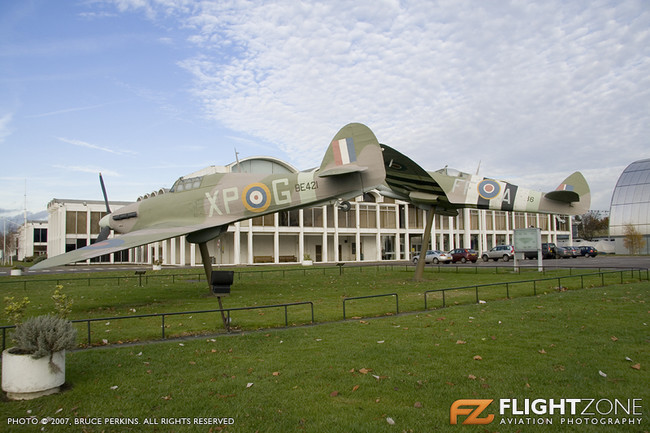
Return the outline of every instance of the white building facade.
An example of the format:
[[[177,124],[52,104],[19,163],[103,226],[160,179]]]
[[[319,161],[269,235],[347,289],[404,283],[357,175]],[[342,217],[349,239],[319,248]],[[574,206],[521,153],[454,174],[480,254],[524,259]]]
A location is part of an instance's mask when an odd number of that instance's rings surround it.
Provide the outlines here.
[[[48,224],[46,221],[27,221],[27,223],[20,226],[14,238],[15,257],[21,262],[26,258],[39,256],[47,254]],[[8,255],[12,255],[9,250]]]

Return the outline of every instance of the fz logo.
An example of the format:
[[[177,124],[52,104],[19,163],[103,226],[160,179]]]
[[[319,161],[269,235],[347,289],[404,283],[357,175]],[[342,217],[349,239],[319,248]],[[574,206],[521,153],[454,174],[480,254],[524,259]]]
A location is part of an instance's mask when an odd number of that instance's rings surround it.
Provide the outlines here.
[[[479,417],[486,408],[490,405],[493,400],[491,399],[462,399],[454,401],[450,409],[450,425],[457,425],[457,419],[459,415],[463,416],[467,415],[467,418],[461,423],[464,425],[483,425],[491,423],[494,419],[494,415],[490,414],[481,418]],[[471,409],[472,406],[476,409]]]

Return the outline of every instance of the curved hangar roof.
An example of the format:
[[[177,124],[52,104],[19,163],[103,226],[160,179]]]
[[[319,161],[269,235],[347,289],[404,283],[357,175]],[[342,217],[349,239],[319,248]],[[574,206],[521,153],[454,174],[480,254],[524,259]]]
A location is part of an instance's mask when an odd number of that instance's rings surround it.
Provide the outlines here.
[[[613,193],[610,210],[610,236],[625,236],[625,226],[631,224],[642,234],[650,234],[650,159],[645,159],[631,163],[622,173],[617,183]]]

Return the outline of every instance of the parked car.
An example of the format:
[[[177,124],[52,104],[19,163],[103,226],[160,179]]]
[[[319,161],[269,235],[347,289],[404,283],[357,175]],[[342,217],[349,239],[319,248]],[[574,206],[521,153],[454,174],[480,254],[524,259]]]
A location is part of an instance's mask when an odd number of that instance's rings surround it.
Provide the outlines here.
[[[564,247],[567,248],[571,251],[571,256],[572,258],[576,258],[581,255],[578,247],[572,246],[568,246],[570,247]]]
[[[452,258],[452,263],[455,263],[459,261],[462,263],[467,263],[465,262],[471,261],[472,263],[476,263],[478,259],[478,254],[475,250],[462,248],[453,250],[449,253]]]
[[[580,255],[588,257],[595,257],[599,254],[598,253],[597,249],[591,246],[581,246],[580,248],[579,246],[580,254]]]
[[[570,258],[573,256],[573,252],[571,248],[567,247],[556,247],[556,258]]]
[[[439,263],[448,263],[452,261],[452,257],[447,253],[442,251],[436,250],[427,250],[425,257],[425,264],[428,263],[438,264]],[[417,264],[420,258],[420,255],[415,255],[412,260],[414,264]]]
[[[556,258],[557,254],[557,246],[553,243],[543,243],[541,248],[542,252],[542,257],[545,259],[549,259]],[[526,259],[537,259],[537,252],[528,252],[524,254]]]
[[[491,260],[497,261],[502,258],[505,263],[514,257],[514,247],[511,245],[498,245],[487,251],[482,254],[482,258],[484,262]]]

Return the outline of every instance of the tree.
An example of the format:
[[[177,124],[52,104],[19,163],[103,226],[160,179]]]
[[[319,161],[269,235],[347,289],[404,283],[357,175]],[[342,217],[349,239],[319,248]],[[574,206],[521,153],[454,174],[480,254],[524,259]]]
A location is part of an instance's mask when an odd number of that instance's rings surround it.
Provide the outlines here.
[[[589,212],[580,216],[579,219],[581,223],[578,229],[578,236],[583,239],[590,240],[594,238],[608,235],[609,221],[609,217],[601,217],[600,212],[598,211],[589,211]]]
[[[627,248],[631,254],[639,254],[641,250],[645,247],[646,242],[645,241],[642,234],[632,224],[628,224],[625,226],[623,242],[626,249]]]

